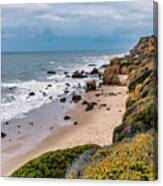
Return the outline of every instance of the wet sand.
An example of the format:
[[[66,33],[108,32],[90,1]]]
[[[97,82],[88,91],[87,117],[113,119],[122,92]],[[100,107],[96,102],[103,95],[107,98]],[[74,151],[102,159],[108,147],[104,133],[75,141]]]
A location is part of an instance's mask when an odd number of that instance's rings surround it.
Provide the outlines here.
[[[56,132],[51,131],[48,137],[47,137],[35,147],[27,152],[23,154],[18,154],[12,158],[5,162],[4,167],[2,164],[2,176],[8,176],[23,164],[47,151],[66,148],[84,144],[97,144],[103,146],[111,144],[112,141],[113,131],[116,126],[120,125],[122,120],[125,109],[125,105],[127,94],[127,88],[124,86],[103,86],[96,91],[89,92],[85,94],[83,98],[80,102],[76,104],[75,108],[66,113],[66,115],[70,116],[72,119],[66,122],[72,123],[71,124],[54,131]],[[83,100],[90,102],[97,102],[93,109],[89,111],[85,111],[86,105],[82,104]],[[5,153],[10,155],[19,148],[21,144],[17,145],[8,148],[4,150],[2,154]]]

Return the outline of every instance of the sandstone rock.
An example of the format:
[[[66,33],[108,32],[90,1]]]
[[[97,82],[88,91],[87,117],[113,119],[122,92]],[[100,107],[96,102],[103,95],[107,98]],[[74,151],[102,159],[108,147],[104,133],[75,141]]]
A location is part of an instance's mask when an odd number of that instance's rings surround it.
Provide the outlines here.
[[[120,80],[118,75],[119,74],[110,72],[110,69],[106,69],[104,72],[103,79],[103,84],[108,85],[119,85],[120,84]]]
[[[92,91],[96,90],[96,81],[94,80],[90,81],[89,80],[86,84],[86,92]]]

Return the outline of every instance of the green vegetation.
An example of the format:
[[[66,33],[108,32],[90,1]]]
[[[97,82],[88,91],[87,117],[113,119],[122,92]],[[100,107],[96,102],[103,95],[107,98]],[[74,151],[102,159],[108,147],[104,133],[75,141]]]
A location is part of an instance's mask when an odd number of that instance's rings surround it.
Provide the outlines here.
[[[154,180],[158,177],[157,176],[154,158],[156,158],[155,155],[155,151],[154,147],[155,143],[155,139],[152,135],[148,134],[141,134],[137,136],[130,142],[126,143],[121,143],[115,144],[110,148],[102,150],[97,150],[96,154],[93,157],[96,159],[95,157],[99,156],[100,153],[105,154],[105,157],[108,153],[108,156],[102,160],[98,162],[99,161],[93,161],[93,163],[89,166],[85,168],[83,175],[81,178],[90,179],[97,179],[130,180]]]
[[[64,178],[67,169],[71,164],[73,161],[74,160],[86,150],[94,148],[98,148],[98,146],[96,145],[85,145],[81,146],[75,146],[77,147],[62,150],[58,150],[53,152],[48,152],[35,159],[32,160],[27,163],[12,174],[13,177],[23,177],[42,178]]]

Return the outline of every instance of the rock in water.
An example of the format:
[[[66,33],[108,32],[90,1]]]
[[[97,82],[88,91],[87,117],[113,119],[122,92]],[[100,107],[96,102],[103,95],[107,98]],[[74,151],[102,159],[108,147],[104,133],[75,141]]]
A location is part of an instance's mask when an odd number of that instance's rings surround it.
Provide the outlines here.
[[[34,92],[30,92],[28,96],[35,96],[35,93]]]
[[[95,67],[90,73],[92,75],[100,73],[99,72],[97,68]]]
[[[61,98],[60,101],[61,102],[63,103],[66,102],[66,98],[64,97],[65,98]]]
[[[47,74],[50,74],[53,75],[57,73],[54,71],[49,70],[48,72],[47,70]]]
[[[72,76],[72,78],[86,78],[87,77],[86,73],[82,70],[83,71],[78,71],[78,70],[74,72]]]

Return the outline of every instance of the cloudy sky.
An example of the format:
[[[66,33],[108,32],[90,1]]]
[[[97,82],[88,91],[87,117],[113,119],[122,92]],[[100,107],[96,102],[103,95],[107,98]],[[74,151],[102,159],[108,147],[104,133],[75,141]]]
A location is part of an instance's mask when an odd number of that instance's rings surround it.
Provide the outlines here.
[[[152,24],[153,16],[152,0],[142,0],[139,2],[125,2],[85,3],[79,3],[75,4],[71,3],[67,4],[31,4],[5,5],[1,6],[2,24],[2,51],[87,51],[100,50],[98,51],[106,50],[115,53],[125,52],[129,50],[141,36],[152,34],[153,22]]]

